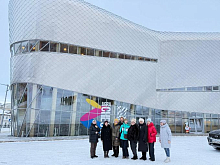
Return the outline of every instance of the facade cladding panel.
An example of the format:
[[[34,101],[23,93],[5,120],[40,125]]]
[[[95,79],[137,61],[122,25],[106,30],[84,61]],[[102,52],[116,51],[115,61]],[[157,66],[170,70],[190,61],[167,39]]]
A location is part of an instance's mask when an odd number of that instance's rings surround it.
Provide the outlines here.
[[[192,127],[192,132],[208,132],[219,127],[220,121],[220,98],[219,91],[220,85],[219,81],[220,75],[219,71],[220,33],[183,33],[161,32],[154,31],[133,23],[109,12],[80,0],[10,0],[9,9],[9,18],[11,53],[12,51],[11,64],[12,106],[12,127],[14,136],[57,136],[84,135],[88,134],[88,128],[93,118],[101,122],[109,119],[112,123],[114,119],[123,116],[129,119],[134,118],[152,118],[158,130],[160,119],[166,119],[173,132],[180,133],[184,132],[185,125]],[[108,105],[112,111],[103,114],[100,110]],[[194,90],[188,91],[188,87]],[[202,89],[200,92],[195,90]]]

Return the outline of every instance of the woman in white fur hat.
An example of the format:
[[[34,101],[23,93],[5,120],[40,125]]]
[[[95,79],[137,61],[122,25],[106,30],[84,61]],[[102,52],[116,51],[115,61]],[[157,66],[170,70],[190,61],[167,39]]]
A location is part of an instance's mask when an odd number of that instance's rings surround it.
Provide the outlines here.
[[[138,124],[139,130],[139,138],[138,151],[141,152],[142,152],[142,157],[139,159],[144,160],[146,160],[147,159],[146,154],[146,153],[148,150],[148,143],[147,145],[148,139],[148,132],[146,124],[145,125],[144,120],[145,119],[141,118],[139,120],[139,126]]]

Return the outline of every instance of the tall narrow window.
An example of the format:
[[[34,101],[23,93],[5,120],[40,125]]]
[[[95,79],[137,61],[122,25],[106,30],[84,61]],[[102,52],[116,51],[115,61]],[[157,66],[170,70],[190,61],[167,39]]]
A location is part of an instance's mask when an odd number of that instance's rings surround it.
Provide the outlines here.
[[[142,57],[138,57],[138,60],[144,61],[144,58]]]
[[[77,54],[77,46],[71,45],[69,45],[69,53],[73,54]]]
[[[212,91],[212,86],[206,86],[205,89],[205,91]]]
[[[219,91],[219,86],[213,86],[213,91]]]
[[[15,43],[15,54],[17,54],[21,53],[21,42],[17,43]]]
[[[87,55],[94,56],[94,49],[87,48]]]
[[[47,41],[40,41],[40,51],[49,51],[49,42]]]
[[[95,52],[95,56],[97,56],[102,57],[103,55],[102,56],[103,52],[100,50],[96,50]]]
[[[136,56],[131,56],[131,60],[136,60]]]
[[[117,53],[112,53],[111,51],[110,56],[110,58],[117,58]]]
[[[130,61],[131,57],[130,55],[129,55],[125,55],[125,59],[129,59]]]
[[[53,52],[59,52],[59,43],[51,42],[50,43],[50,51]]]
[[[21,47],[22,53],[28,52],[29,51],[28,48],[28,41],[24,41],[23,43],[22,41]]]
[[[78,47],[78,54],[85,55],[86,55],[86,48],[82,47]]]
[[[34,51],[38,51],[39,49],[39,41],[37,40],[31,40],[29,43],[29,50],[30,52]]]
[[[110,52],[104,51],[103,52],[103,57],[110,57]]]
[[[64,53],[68,53],[68,45],[66,44],[60,44],[60,52]]]
[[[125,57],[125,55],[123,54],[119,54],[119,58],[122,59],[126,58]]]

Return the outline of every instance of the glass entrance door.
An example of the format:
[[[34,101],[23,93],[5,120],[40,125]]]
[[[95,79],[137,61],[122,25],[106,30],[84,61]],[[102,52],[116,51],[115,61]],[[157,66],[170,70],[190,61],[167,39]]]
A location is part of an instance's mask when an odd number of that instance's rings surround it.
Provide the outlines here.
[[[190,120],[189,127],[191,128],[190,132],[199,133],[199,132],[203,132],[203,119],[201,118],[191,118]]]

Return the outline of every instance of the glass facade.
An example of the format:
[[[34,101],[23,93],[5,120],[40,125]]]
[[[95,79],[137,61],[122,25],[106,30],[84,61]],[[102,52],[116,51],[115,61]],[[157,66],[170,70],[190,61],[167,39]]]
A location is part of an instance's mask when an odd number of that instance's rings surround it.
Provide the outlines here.
[[[112,123],[114,119],[122,116],[128,119],[129,121],[133,118],[139,119],[141,117],[145,119],[145,120],[150,117],[155,124],[158,133],[160,128],[159,124],[161,119],[166,119],[173,133],[185,133],[185,125],[188,124],[191,128],[191,132],[200,132],[207,133],[212,130],[219,129],[220,115],[214,114],[174,111],[164,110],[121,102],[114,100],[107,99],[66,90],[35,84],[19,83],[12,85],[12,132],[14,136],[30,137],[65,136],[69,136],[88,135],[88,129],[93,119],[97,120],[100,127],[101,127],[103,121],[108,120]]]

